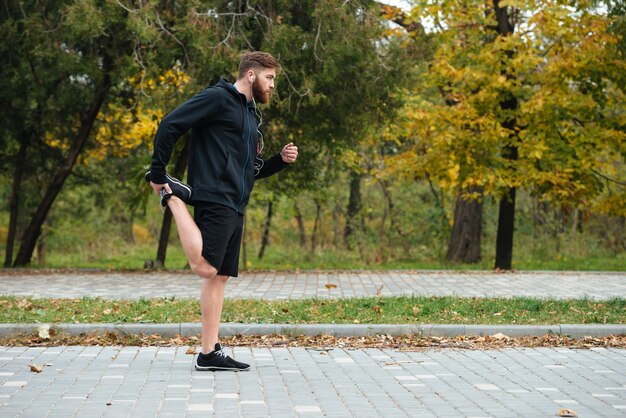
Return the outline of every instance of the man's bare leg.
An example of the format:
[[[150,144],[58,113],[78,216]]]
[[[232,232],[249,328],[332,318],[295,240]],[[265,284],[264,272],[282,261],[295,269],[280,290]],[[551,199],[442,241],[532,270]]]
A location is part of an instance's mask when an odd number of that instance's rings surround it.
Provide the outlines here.
[[[217,275],[211,279],[203,279],[201,290],[202,333],[201,342],[202,340],[202,352],[206,354],[213,350],[218,340],[219,328],[224,299],[224,293],[225,285],[229,278],[228,276]]]
[[[206,354],[213,350],[218,340],[220,320],[223,306],[225,285],[229,278],[228,276],[217,275],[217,269],[210,264],[202,256],[202,247],[203,243],[201,233],[184,202],[173,195],[167,203],[176,222],[180,240],[192,271],[203,279],[200,296],[202,319],[202,352]]]

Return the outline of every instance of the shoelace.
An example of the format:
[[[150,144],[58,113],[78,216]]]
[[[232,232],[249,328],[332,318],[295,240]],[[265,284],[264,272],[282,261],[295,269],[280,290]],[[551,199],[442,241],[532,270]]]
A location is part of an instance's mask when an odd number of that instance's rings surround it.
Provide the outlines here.
[[[226,358],[227,356],[225,352],[224,353],[222,349],[221,349],[217,351],[216,350],[216,355]]]

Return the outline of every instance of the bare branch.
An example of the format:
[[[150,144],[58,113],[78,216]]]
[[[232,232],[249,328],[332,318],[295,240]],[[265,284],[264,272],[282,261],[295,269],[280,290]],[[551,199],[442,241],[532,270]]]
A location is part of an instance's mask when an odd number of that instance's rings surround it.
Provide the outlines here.
[[[142,69],[141,74],[141,79],[139,83],[140,87],[140,94],[146,97],[150,96],[145,92],[144,87],[144,82],[146,70],[146,68],[143,62],[140,51],[139,50],[139,43],[135,43],[133,50],[133,55],[135,60],[139,65]]]
[[[611,178],[601,173],[594,169],[592,169],[592,172],[598,176],[608,181],[623,187],[626,187],[626,183],[625,182],[621,182]]]
[[[317,56],[317,47],[318,43],[319,43],[322,50],[324,50],[325,49],[320,39],[320,35],[322,23],[322,20],[320,19],[317,30],[314,46],[314,56],[318,61],[323,62],[325,61]]]
[[[216,49],[221,45],[223,44],[226,45],[228,40],[230,37],[232,33],[236,21],[236,17],[233,16],[230,27],[227,33],[225,38],[218,43],[218,44],[213,47],[210,48],[215,49]]]
[[[185,63],[189,65],[190,63],[187,50],[184,44],[172,33],[165,27],[161,21],[160,17],[158,13],[156,13],[157,23],[158,23],[160,28],[172,38],[177,43],[183,48],[185,59]]]
[[[116,0],[117,4],[129,13],[137,13],[140,11],[138,10],[134,10],[130,9],[123,4],[122,3],[120,0]]]

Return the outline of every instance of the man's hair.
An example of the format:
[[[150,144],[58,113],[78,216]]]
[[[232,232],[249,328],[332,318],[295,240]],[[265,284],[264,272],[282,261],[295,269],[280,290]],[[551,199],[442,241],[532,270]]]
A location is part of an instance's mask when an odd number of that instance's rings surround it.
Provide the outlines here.
[[[238,69],[238,80],[245,76],[246,72],[250,69],[262,68],[265,69],[274,69],[279,68],[278,60],[268,53],[259,51],[252,52],[248,52],[242,55],[241,58]]]

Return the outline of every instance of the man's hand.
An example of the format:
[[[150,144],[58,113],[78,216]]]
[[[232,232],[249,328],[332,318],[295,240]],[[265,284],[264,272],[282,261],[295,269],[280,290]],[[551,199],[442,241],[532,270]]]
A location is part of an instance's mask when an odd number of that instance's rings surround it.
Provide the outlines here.
[[[156,184],[151,181],[150,184],[150,185],[154,191],[157,195],[160,195],[160,192],[164,187],[168,193],[172,193],[170,186],[167,184]]]
[[[290,143],[286,145],[285,145],[281,151],[280,153],[283,161],[286,163],[292,163],[296,161],[298,154],[298,147],[294,145],[292,144],[294,143]]]

